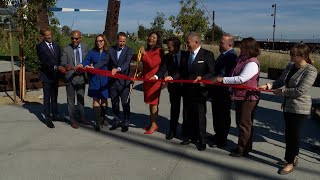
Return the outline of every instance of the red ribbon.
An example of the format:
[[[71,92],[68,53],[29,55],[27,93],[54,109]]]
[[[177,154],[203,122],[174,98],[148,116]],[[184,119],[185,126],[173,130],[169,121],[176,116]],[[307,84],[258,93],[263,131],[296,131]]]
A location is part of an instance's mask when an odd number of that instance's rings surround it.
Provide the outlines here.
[[[229,87],[237,89],[246,89],[260,91],[265,91],[270,92],[270,90],[263,90],[256,88],[251,87],[243,85],[238,85],[228,84],[218,83],[212,84],[212,81],[210,80],[201,80],[197,81],[191,80],[168,80],[166,81],[162,79],[154,80],[147,79],[141,78],[134,78],[121,74],[117,73],[114,75],[111,74],[111,71],[104,70],[92,68],[85,68],[87,69],[82,68],[78,68],[77,71],[83,72],[87,72],[93,74],[110,77],[110,78],[114,78],[128,80],[137,81],[150,82],[154,82],[158,81],[166,83],[201,83],[211,85],[222,86]]]

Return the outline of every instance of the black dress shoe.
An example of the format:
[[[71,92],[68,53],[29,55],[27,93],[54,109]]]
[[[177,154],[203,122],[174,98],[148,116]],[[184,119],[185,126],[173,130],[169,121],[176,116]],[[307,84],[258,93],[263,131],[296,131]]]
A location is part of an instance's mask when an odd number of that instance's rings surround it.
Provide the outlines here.
[[[249,153],[250,152],[245,153],[238,150],[239,149],[235,149],[231,151],[230,156],[237,157],[247,156]]]
[[[184,140],[179,144],[183,145],[187,145],[191,143],[191,140],[190,139],[186,139]]]
[[[52,121],[57,121],[64,122],[64,119],[62,118],[58,115],[54,115],[52,119]]]
[[[55,127],[51,119],[48,119],[46,123],[46,126],[49,128],[55,128]]]
[[[128,126],[122,126],[121,128],[121,132],[127,132],[129,128]]]
[[[90,123],[88,121],[84,120],[79,120],[79,124],[80,123],[84,125],[90,125]]]
[[[172,131],[169,131],[167,135],[166,133],[166,139],[169,140],[174,139],[172,138],[176,135],[173,134],[176,134]]]
[[[206,148],[206,143],[201,142],[201,144],[200,142],[197,146],[197,149],[200,151],[204,151]]]
[[[119,126],[120,128],[120,123],[119,122],[115,123],[109,130],[112,130],[110,131],[117,129]]]

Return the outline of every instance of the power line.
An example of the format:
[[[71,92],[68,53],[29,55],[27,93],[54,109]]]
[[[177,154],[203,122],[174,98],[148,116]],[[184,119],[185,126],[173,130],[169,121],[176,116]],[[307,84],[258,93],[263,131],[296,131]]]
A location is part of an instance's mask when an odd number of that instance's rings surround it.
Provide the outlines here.
[[[214,21],[212,16],[210,14],[207,8],[206,8],[204,0],[200,0],[201,4],[202,2],[203,7],[206,11],[208,14],[208,15],[212,21]]]

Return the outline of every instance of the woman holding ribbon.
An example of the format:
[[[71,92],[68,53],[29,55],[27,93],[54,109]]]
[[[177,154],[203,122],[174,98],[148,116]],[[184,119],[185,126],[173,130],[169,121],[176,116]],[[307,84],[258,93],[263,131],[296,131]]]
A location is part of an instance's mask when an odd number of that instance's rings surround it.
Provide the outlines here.
[[[152,32],[148,35],[148,39],[147,42],[148,42],[146,51],[143,46],[139,49],[142,55],[142,59],[141,60],[143,64],[143,68],[142,75],[144,79],[149,79],[154,76],[157,72],[161,63],[161,60],[164,54],[163,50],[162,49],[162,43],[160,34],[156,32]],[[155,82],[144,82],[143,85],[144,97],[144,101],[149,105],[151,124],[144,129],[146,130],[144,134],[151,134],[157,131],[158,127],[156,123],[156,119],[158,115],[158,107],[162,83],[159,81]]]
[[[260,64],[257,57],[260,53],[259,45],[257,41],[253,38],[249,37],[242,40],[240,46],[240,55],[230,77],[223,77],[219,76],[214,78],[213,83],[214,84],[218,82],[225,84],[237,84],[247,86],[253,89],[245,89],[232,88],[232,92],[231,99],[235,101],[236,121],[237,127],[239,128],[238,143],[237,148],[231,151],[230,155],[235,157],[246,156],[252,149],[252,141],[253,127],[254,113],[260,98],[260,92],[254,89],[256,89],[258,85],[260,70]]]
[[[310,93],[311,88],[316,79],[317,75],[317,69],[312,65],[313,63],[311,59],[309,58],[310,50],[308,46],[304,44],[296,44],[290,51],[291,61],[292,63],[288,64],[279,79],[272,83],[268,83],[259,87],[260,89],[267,90],[271,89],[275,95],[284,97],[283,105],[282,106],[283,110],[283,114],[285,122],[285,137],[286,147],[284,161],[277,162],[284,167],[278,171],[279,174],[287,174],[293,171],[295,165],[297,165],[298,161],[297,157],[299,153],[299,149],[300,133],[302,126],[304,122],[307,118],[310,112],[312,103]],[[284,86],[281,90],[280,88]]]
[[[99,75],[89,74],[89,81],[88,96],[93,98],[93,109],[95,116],[95,129],[96,131],[100,131],[100,127],[102,127],[105,120],[106,108],[108,107],[108,103],[107,98],[109,98],[108,87],[108,77]],[[109,47],[109,43],[108,42],[103,34],[101,34],[97,36],[96,35],[94,47],[88,54],[83,62],[83,63],[78,65],[77,68],[81,68],[87,66],[92,66],[96,64],[106,57],[107,55],[107,51]],[[107,70],[108,70],[108,66],[104,66],[100,69]]]

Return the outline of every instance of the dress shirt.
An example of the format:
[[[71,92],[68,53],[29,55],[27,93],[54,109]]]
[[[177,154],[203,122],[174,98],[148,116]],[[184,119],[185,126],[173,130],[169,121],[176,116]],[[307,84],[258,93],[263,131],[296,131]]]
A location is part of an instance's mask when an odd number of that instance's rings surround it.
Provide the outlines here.
[[[82,51],[81,44],[79,44],[76,48],[75,46],[73,51],[74,53],[74,64],[77,65],[76,58],[77,54],[76,56],[77,52],[76,54],[76,50],[78,47],[80,58],[79,56],[80,60],[80,63],[82,63]]]
[[[259,68],[257,64],[254,62],[250,62],[246,64],[244,68],[238,76],[226,77],[223,78],[223,83],[226,84],[241,84],[249,80],[255,75],[259,72]]]

